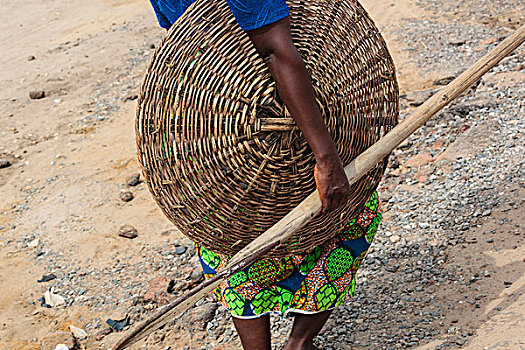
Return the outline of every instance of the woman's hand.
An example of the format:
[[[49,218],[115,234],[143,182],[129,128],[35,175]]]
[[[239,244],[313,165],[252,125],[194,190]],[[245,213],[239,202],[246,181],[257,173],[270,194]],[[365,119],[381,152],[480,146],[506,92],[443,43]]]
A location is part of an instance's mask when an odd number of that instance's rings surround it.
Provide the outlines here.
[[[324,160],[318,161],[315,166],[314,175],[317,187],[322,204],[322,213],[325,214],[345,204],[348,198],[350,187],[345,173],[339,157],[336,155]]]

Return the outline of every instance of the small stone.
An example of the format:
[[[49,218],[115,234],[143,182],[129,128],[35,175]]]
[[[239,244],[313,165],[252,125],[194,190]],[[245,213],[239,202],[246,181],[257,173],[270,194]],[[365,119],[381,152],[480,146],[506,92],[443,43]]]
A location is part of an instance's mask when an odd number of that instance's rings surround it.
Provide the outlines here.
[[[30,91],[29,93],[29,97],[32,99],[41,99],[45,97],[45,91],[41,90],[37,90],[39,91]]]
[[[148,290],[144,296],[144,302],[153,302],[159,305],[164,305],[169,302],[168,291],[168,287],[170,286],[171,280],[168,278],[161,276],[150,281],[150,285]]]
[[[120,193],[120,199],[125,202],[127,202],[131,201],[134,197],[132,192],[128,191],[124,191]]]
[[[409,102],[409,105],[413,107],[417,107],[421,105],[436,92],[432,91],[434,90],[426,90],[422,91],[415,91],[407,94],[403,97]]]
[[[456,78],[453,76],[446,76],[448,77],[438,79],[433,81],[433,84],[439,86],[446,85],[453,81]]]
[[[414,143],[410,140],[408,139],[404,139],[406,140],[402,142],[398,147],[400,149],[406,149],[410,148],[413,144]]]
[[[493,238],[489,238],[487,241],[487,243],[493,243],[494,242]]]
[[[27,59],[28,61],[32,61],[36,59],[37,58],[33,55],[29,55]]]
[[[175,254],[180,255],[184,254],[186,252],[187,248],[184,246],[177,246],[175,249]]]
[[[390,240],[392,243],[396,243],[400,241],[401,237],[400,239],[400,236],[396,235],[392,235],[391,237],[390,235]]]
[[[1,158],[0,159],[0,169],[9,167],[10,165],[11,167],[11,164],[7,159]]]
[[[183,281],[179,280],[180,281],[175,282],[175,280],[171,280],[169,284],[167,289],[167,293],[170,294],[177,294],[177,292],[182,291],[183,291],[189,288],[189,284],[187,281]]]
[[[504,283],[505,286],[509,286],[512,285],[512,281],[506,280],[505,279]]]
[[[495,43],[497,40],[498,39],[494,37],[490,37],[492,38],[489,38],[479,41],[479,44],[482,45],[487,45]]]
[[[52,290],[49,290],[44,293],[44,295],[45,303],[51,307],[53,307],[61,305],[66,303],[65,299],[61,296],[52,292]]]
[[[110,334],[113,330],[111,327],[106,327],[96,333],[95,336],[95,340],[98,341],[102,340],[106,335]]]
[[[41,279],[37,280],[38,283],[42,283],[51,281],[57,278],[58,277],[54,274],[52,273],[47,275],[45,274],[42,275]]]
[[[129,315],[126,315],[125,317],[117,319],[108,318],[106,321],[106,325],[107,324],[115,331],[119,331],[123,330],[128,326],[131,324],[131,319]]]
[[[386,267],[386,271],[394,273],[399,269],[399,265],[396,265],[392,266]]]
[[[39,245],[40,241],[37,237],[36,239],[35,239],[31,241],[27,244],[28,248],[35,248]]]
[[[137,173],[129,175],[126,179],[126,182],[128,186],[135,186],[139,184],[140,182],[140,174],[138,173]]]
[[[69,325],[70,330],[76,339],[83,339],[87,337],[88,335],[86,331],[73,325]]]
[[[190,275],[189,277],[190,283],[190,287],[192,287],[198,284],[204,280],[204,277],[202,272],[198,269],[194,269]]]
[[[425,222],[419,222],[418,224],[421,229],[426,229],[430,228],[430,224],[429,224]]]
[[[461,46],[465,44],[466,42],[466,40],[458,39],[453,39],[449,41],[449,44],[453,46]]]
[[[151,49],[155,49],[155,44],[151,43],[150,45],[149,43],[149,48]]]
[[[389,167],[392,169],[398,169],[400,165],[399,160],[395,155],[392,155],[389,159]]]
[[[119,236],[131,239],[135,238],[138,236],[137,231],[134,227],[128,224],[121,226],[119,230]]]
[[[190,319],[190,324],[200,327],[203,331],[205,329],[208,322],[212,321],[215,315],[216,311],[218,307],[218,303],[212,302],[210,303],[206,303],[191,310]]]

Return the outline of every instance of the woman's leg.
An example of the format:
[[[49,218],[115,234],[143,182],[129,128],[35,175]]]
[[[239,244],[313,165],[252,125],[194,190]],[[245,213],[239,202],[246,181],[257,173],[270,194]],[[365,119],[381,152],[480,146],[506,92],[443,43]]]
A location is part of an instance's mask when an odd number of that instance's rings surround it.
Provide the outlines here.
[[[245,350],[271,350],[270,316],[266,315],[255,319],[242,319],[232,316],[233,322],[241,340],[242,345]]]
[[[320,331],[331,314],[332,310],[328,310],[319,313],[307,315],[305,314],[297,314],[295,317],[293,326],[289,340],[283,350],[310,350],[315,349],[313,345],[313,339]]]

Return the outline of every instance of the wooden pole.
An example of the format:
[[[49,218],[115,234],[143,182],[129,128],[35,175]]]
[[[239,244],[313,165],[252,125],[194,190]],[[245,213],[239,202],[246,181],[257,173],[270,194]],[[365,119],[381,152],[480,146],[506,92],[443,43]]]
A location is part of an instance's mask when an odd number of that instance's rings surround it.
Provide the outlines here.
[[[317,190],[309,196],[272,227],[237,253],[220,273],[159,310],[153,315],[138,325],[127,335],[122,338],[112,349],[117,350],[123,350],[127,346],[148,335],[183,312],[222,283],[226,278],[239,271],[275,247],[284,242],[320,212],[322,206]],[[376,143],[361,154],[344,169],[351,185],[364,175],[429,119],[473,84],[525,41],[525,24],[517,30],[450,83],[435,94]]]

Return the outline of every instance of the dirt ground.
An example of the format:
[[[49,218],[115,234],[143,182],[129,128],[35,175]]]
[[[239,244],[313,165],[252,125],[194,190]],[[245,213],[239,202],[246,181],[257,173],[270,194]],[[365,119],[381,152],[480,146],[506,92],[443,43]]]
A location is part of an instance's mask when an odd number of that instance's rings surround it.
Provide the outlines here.
[[[84,328],[87,322],[96,329],[109,317],[116,319],[126,314],[133,305],[133,290],[146,282],[149,273],[160,271],[168,265],[148,264],[148,257],[154,255],[160,246],[172,245],[184,239],[157,208],[144,183],[132,188],[134,199],[126,204],[118,196],[126,189],[126,177],[140,171],[136,155],[134,127],[135,100],[147,63],[165,32],[158,27],[148,1],[134,0],[31,0],[23,3],[3,0],[0,25],[2,54],[0,58],[0,105],[0,156],[12,164],[0,172],[0,349],[39,349],[43,339],[53,332],[69,330],[69,324]],[[465,349],[497,348],[524,349],[525,309],[525,243],[517,238],[505,244],[519,246],[492,252],[489,246],[479,246],[471,255],[488,261],[486,269],[498,274],[498,281],[514,280],[510,288],[483,287],[491,305],[479,311],[472,321],[474,336]],[[399,72],[398,77],[402,93],[424,90],[432,86],[434,80],[442,77],[440,71],[421,75],[407,48],[410,43],[401,43],[387,31],[383,31]],[[415,5],[415,1],[367,1],[363,3],[381,29],[404,18],[424,19],[431,15]],[[53,272],[68,276],[64,282],[73,292],[64,296],[68,302],[67,307],[43,309],[37,301],[47,289],[46,284],[36,282],[42,275]],[[523,192],[517,191],[517,206],[505,214],[523,226]],[[485,242],[485,233],[491,231],[499,217],[493,215],[471,234]],[[134,225],[139,236],[131,241],[118,236],[119,228],[125,224]],[[119,335],[113,334],[105,338],[105,345],[90,338],[89,347],[108,347]],[[29,99],[29,91],[45,90],[45,99]],[[195,348],[190,340],[182,340],[175,348]],[[422,348],[431,349],[443,342],[441,338]],[[115,297],[108,302],[96,296],[109,294]],[[458,246],[458,264],[466,258]],[[74,284],[83,281],[82,291]],[[91,303],[78,303],[90,297]],[[496,306],[504,312],[491,312]]]

